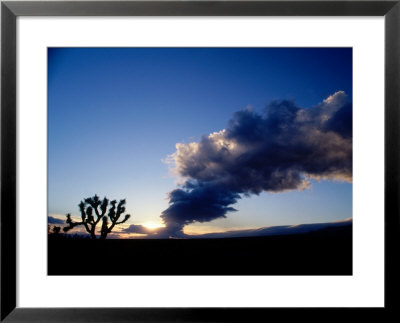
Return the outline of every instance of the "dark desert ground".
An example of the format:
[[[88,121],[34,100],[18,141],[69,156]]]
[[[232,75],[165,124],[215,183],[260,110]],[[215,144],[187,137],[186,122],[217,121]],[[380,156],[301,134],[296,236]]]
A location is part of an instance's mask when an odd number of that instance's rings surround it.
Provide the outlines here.
[[[48,275],[55,275],[352,275],[352,224],[327,228],[311,232],[296,234],[255,237],[203,239],[119,239],[101,240],[53,238],[49,235],[48,248]]]

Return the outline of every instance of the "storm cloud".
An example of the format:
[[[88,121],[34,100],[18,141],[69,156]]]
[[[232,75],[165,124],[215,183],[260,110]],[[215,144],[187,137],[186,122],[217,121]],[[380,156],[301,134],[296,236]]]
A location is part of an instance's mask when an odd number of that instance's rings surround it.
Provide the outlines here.
[[[226,216],[227,212],[236,211],[232,206],[243,196],[264,192],[283,192],[293,190],[303,190],[310,187],[311,179],[320,180],[352,181],[352,103],[348,101],[347,96],[342,90],[332,95],[316,106],[309,108],[300,108],[292,101],[272,101],[261,114],[249,108],[236,112],[228,123],[227,128],[203,137],[199,141],[186,144],[178,143],[174,154],[169,157],[173,164],[173,171],[185,180],[181,186],[169,193],[169,207],[162,212],[161,216],[169,232],[181,233],[185,225],[196,222],[205,222]]]

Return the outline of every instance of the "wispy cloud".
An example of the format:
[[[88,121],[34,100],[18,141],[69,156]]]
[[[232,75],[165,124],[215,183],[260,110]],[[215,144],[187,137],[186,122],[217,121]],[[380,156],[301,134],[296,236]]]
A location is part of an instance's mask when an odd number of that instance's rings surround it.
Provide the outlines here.
[[[56,224],[63,225],[65,224],[65,220],[60,219],[52,216],[48,216],[48,224]]]

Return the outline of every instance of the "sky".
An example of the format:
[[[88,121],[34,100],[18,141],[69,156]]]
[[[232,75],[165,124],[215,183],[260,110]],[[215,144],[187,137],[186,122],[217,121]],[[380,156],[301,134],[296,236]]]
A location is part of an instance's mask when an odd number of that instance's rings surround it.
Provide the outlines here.
[[[132,216],[122,227],[126,232],[120,237],[130,237],[139,232],[136,228],[167,227],[169,232],[195,234],[280,225],[332,222],[352,217],[352,136],[351,129],[352,97],[352,48],[48,48],[48,212],[51,217],[64,220],[66,212],[78,217],[80,201],[95,194],[117,200],[126,199],[126,210]]]

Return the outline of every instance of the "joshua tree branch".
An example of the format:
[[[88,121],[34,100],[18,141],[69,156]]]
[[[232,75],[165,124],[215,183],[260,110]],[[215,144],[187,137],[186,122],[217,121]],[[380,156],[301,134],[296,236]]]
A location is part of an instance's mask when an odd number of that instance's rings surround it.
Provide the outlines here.
[[[108,232],[111,232],[115,225],[118,225],[126,222],[130,217],[130,215],[128,214],[126,215],[125,216],[124,220],[123,220],[119,222],[112,222],[112,225],[110,227]]]
[[[66,223],[69,225],[63,229],[66,232],[79,225],[83,225],[85,229],[90,235],[92,239],[96,239],[96,227],[102,218],[103,222],[100,231],[100,239],[105,239],[115,226],[124,223],[130,218],[130,214],[126,214],[124,220],[118,222],[118,220],[125,211],[125,199],[119,201],[118,205],[116,205],[117,201],[115,199],[109,203],[109,201],[106,197],[101,201],[97,195],[93,197],[84,199],[79,205],[82,221],[77,223],[73,221],[70,214],[67,214],[67,218]],[[93,211],[97,217],[95,221],[93,217]],[[108,216],[106,215],[109,204],[111,205],[108,211]],[[111,223],[110,228],[108,225],[110,219]]]

